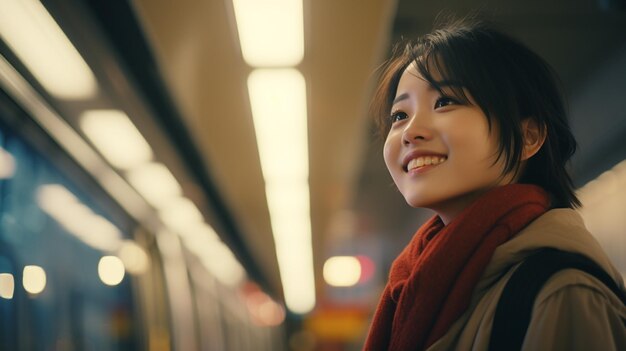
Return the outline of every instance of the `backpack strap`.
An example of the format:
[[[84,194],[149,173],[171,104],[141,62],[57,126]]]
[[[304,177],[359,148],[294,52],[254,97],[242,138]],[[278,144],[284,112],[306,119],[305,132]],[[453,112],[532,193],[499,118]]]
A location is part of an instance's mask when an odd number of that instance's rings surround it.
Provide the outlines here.
[[[547,280],[553,275],[561,270],[571,268],[580,270],[591,275],[600,281],[613,291],[613,293],[621,299],[622,303],[626,304],[626,294],[618,286],[608,273],[590,259],[582,255],[548,248],[538,251],[525,259],[512,275],[505,286],[496,308],[490,339],[489,351],[512,350],[521,350],[525,335],[529,325],[535,298]]]

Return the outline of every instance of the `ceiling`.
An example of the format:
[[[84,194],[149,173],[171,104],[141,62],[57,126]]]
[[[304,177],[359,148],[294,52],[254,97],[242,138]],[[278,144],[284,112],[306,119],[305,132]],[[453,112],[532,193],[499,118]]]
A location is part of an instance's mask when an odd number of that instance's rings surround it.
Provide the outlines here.
[[[411,37],[428,32],[436,18],[452,14],[463,15],[479,9],[501,26],[503,30],[521,39],[550,62],[561,76],[567,93],[581,99],[573,102],[574,130],[580,134],[592,127],[595,137],[582,137],[583,157],[577,159],[578,174],[575,178],[579,185],[594,177],[617,159],[626,158],[620,139],[626,135],[626,115],[595,114],[593,119],[581,117],[578,111],[602,103],[603,108],[617,105],[620,99],[603,101],[597,89],[590,93],[587,87],[593,80],[601,82],[626,61],[626,13],[617,9],[620,2],[583,0],[571,1],[461,1],[305,0],[305,58],[298,67],[307,80],[310,168],[310,192],[314,257],[318,295],[323,297],[324,291],[320,273],[323,262],[331,253],[358,248],[360,240],[371,242],[379,248],[381,264],[384,268],[429,213],[408,207],[393,186],[382,161],[381,141],[372,135],[373,127],[367,113],[368,101],[376,81],[376,69],[384,60],[392,42],[401,37]],[[188,137],[199,153],[206,172],[212,177],[254,262],[274,293],[282,292],[245,80],[252,69],[244,63],[240,50],[230,2],[226,0],[184,0],[176,1],[132,0],[133,5],[157,62],[160,73],[188,132]],[[626,91],[624,83],[614,82],[612,94]],[[610,131],[611,139],[598,143],[598,136]],[[614,67],[606,73],[602,67]]]
[[[280,283],[254,130],[246,87],[247,76],[251,70],[242,60],[230,5],[227,1],[201,1],[185,0],[174,3],[170,2],[136,1],[135,3],[165,78],[193,139],[203,156],[237,223],[247,245],[272,286],[279,292]],[[366,101],[371,85],[372,71],[384,55],[394,9],[393,2],[376,0],[367,2],[347,1],[318,1],[306,3],[305,12],[305,58],[299,67],[307,81],[309,132],[311,206],[316,268],[322,263],[324,243],[332,215],[348,207],[362,162],[363,149],[367,139]]]

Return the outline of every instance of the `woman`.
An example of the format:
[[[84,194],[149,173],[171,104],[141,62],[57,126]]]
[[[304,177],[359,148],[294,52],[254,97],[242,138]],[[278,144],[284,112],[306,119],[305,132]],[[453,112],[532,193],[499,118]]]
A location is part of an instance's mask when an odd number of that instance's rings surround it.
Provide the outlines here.
[[[592,260],[615,281],[622,294],[624,290],[623,280],[573,209],[580,205],[565,167],[576,147],[552,70],[542,59],[518,42],[482,24],[457,22],[436,31],[395,51],[384,72],[373,103],[373,109],[385,134],[384,159],[392,178],[409,205],[433,209],[437,214],[423,225],[393,264],[365,345],[365,350],[488,350],[495,310],[504,287],[519,264],[538,249],[549,248],[580,254]],[[567,269],[557,273],[544,284],[536,298],[522,350],[626,350],[626,309],[616,294],[596,278],[579,270]]]

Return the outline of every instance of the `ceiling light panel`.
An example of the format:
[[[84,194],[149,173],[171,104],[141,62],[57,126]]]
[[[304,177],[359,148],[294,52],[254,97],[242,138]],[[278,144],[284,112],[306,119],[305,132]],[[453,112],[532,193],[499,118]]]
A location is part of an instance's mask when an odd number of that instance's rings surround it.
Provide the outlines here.
[[[0,4],[0,36],[47,91],[54,96],[61,99],[84,99],[92,97],[96,94],[97,88],[96,80],[92,71],[55,21],[40,2],[35,0],[2,0]]]
[[[308,145],[306,91],[304,78],[300,72],[294,69],[258,69],[251,73],[248,80],[248,85],[254,124],[264,178],[268,180],[295,179],[308,179]]]
[[[303,5],[301,0],[233,0],[233,4],[241,48],[244,60],[251,66],[258,67],[294,66],[301,62],[304,54]]]
[[[127,174],[127,178],[130,184],[154,207],[158,209],[165,207],[173,199],[182,195],[182,191],[181,186],[166,166],[160,163],[154,162],[141,164],[137,167],[130,170]]]
[[[304,314],[312,310],[315,304],[315,293],[311,235],[310,202],[308,179],[309,173],[306,88],[304,79],[300,72],[294,69],[258,69],[249,74],[248,85],[254,124],[262,169],[266,186],[266,194],[282,283],[287,306],[292,312]]]
[[[203,222],[203,217],[201,213],[193,202],[187,198],[183,197],[178,197],[178,198],[171,200],[169,204],[158,212],[162,221],[172,230],[178,233],[185,233],[190,227],[194,227]]]
[[[120,169],[127,170],[146,162],[150,161],[153,157],[153,153],[148,143],[123,111],[117,110],[90,110],[83,113],[80,118],[80,126],[82,130],[104,157],[114,166]]]

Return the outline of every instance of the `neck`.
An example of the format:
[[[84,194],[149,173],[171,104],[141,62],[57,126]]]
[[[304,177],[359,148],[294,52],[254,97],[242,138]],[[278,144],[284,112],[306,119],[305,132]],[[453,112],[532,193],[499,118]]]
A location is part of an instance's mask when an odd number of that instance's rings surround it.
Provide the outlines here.
[[[430,207],[431,210],[435,211],[445,225],[447,225],[455,219],[459,213],[460,213],[478,199],[492,189],[484,189],[476,190],[472,192],[463,194],[439,204]]]

